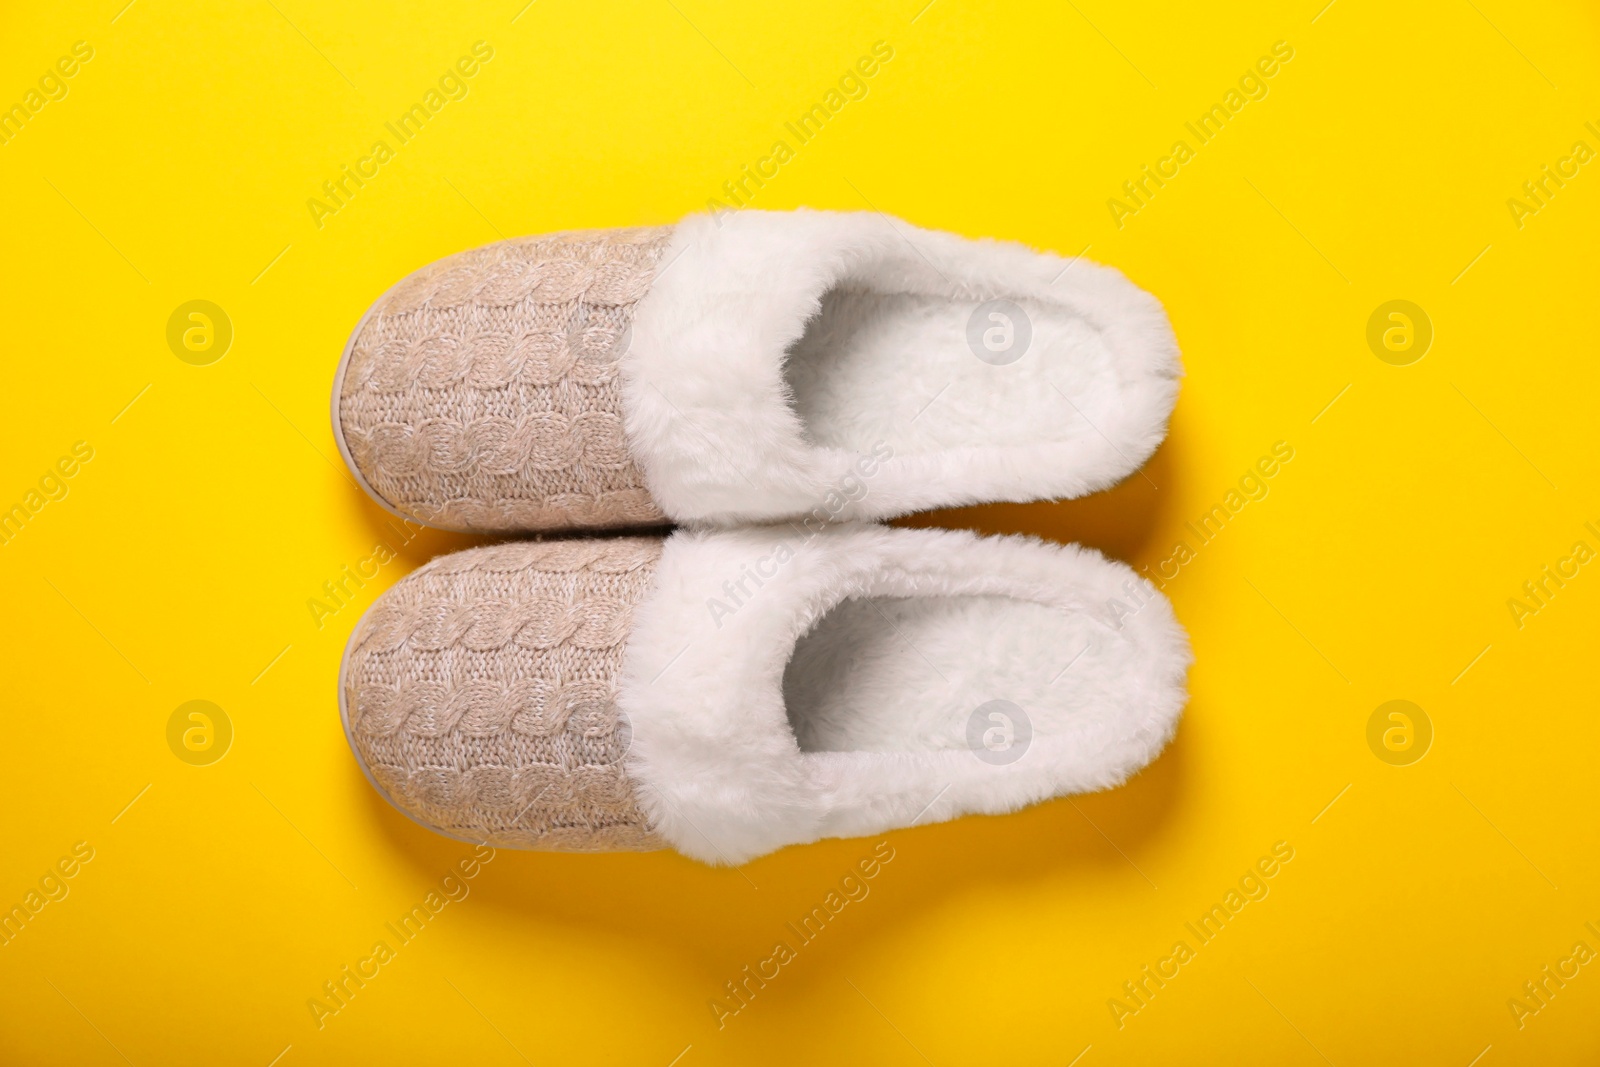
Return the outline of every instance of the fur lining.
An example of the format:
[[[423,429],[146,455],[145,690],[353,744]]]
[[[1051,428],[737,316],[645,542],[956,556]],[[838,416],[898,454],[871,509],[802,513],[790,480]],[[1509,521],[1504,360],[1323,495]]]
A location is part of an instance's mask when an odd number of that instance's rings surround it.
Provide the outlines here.
[[[1091,550],[1019,537],[979,538],[969,533],[845,524],[807,534],[789,526],[726,531],[680,530],[669,538],[650,593],[637,609],[623,664],[618,701],[633,729],[628,769],[654,829],[675,848],[704,862],[737,864],[786,845],[839,836],[857,836],[974,813],[1004,813],[1053,796],[1113,787],[1156,756],[1172,734],[1185,699],[1188,641],[1165,599],[1130,569]],[[1024,694],[1034,735],[1016,762],[995,766],[961,743],[972,710],[958,697],[935,716],[923,714],[916,691],[900,695],[900,725],[884,713],[863,738],[826,721],[803,730],[850,751],[803,751],[785,705],[786,664],[813,671],[813,690],[855,682],[852,674],[809,668],[795,647],[831,610],[863,604],[866,597],[898,609],[921,598],[967,598],[974,614],[940,609],[960,626],[990,618],[1007,606],[1035,620],[1042,605],[1086,637],[1093,650],[1043,643],[1003,660]],[[853,697],[835,701],[823,717],[896,697],[868,685]],[[959,690],[963,663],[924,661]],[[959,642],[912,649],[919,657]],[[992,658],[968,656],[967,667]]]
[[[626,434],[653,496],[670,518],[725,524],[793,518],[823,506],[830,519],[878,519],[931,507],[1078,496],[1109,486],[1138,469],[1163,438],[1181,374],[1175,339],[1159,303],[1111,268],[1030,251],[1019,244],[969,239],[895,223],[875,213],[743,211],[687,218],[677,227],[651,289],[639,305],[630,348],[622,360]],[[1034,344],[1016,363],[994,367],[978,359],[967,343],[967,319],[991,298],[1015,301],[1034,321]],[[892,454],[838,510],[826,503],[858,480],[862,453]]]

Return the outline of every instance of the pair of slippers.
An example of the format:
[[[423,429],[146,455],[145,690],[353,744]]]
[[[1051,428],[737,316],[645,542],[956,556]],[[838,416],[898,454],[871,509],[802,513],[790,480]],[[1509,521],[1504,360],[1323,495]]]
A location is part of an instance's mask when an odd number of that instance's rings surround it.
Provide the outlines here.
[[[1110,268],[915,228],[872,214],[748,211],[690,218],[673,227],[583,232],[510,240],[441,260],[400,281],[361,318],[341,359],[333,394],[334,435],[355,477],[381,505],[409,520],[463,532],[545,535],[441,556],[384,592],[355,627],[341,664],[340,708],[350,745],[374,787],[426,827],[479,844],[561,850],[674,849],[708,863],[739,863],[787,845],[990,812],[1117,784],[1153,758],[1171,736],[1185,698],[1188,643],[1166,600],[1128,567],[1076,546],[873,524],[917,509],[1082,496],[1134,472],[1162,441],[1180,373],[1175,340],[1159,303]]]

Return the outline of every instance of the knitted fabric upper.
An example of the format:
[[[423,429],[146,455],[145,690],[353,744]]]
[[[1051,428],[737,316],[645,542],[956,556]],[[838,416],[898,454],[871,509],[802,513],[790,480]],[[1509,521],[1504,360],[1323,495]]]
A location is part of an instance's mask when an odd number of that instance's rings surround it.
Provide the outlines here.
[[[370,488],[394,509],[425,523],[484,532],[614,527],[662,522],[624,439],[618,365],[637,303],[649,288],[670,227],[571,233],[509,240],[443,259],[414,273],[378,301],[354,337],[338,400],[339,426],[350,458]]]
[[[368,610],[352,637],[343,681],[348,734],[373,783],[399,808],[424,825],[467,840],[499,846],[559,850],[640,850],[664,847],[650,831],[623,766],[632,733],[615,705],[616,681],[636,604],[647,592],[663,547],[660,538],[610,538],[578,541],[522,542],[475,549],[439,558],[399,582]]]

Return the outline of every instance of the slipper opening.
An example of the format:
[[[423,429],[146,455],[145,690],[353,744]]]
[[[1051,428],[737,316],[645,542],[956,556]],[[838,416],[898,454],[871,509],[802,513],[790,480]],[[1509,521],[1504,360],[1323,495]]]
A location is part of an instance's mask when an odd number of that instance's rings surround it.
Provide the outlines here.
[[[985,762],[1002,765],[1020,757],[1036,740],[1043,748],[1091,746],[1117,716],[1111,709],[1128,708],[1140,697],[1128,671],[1135,650],[1119,634],[1091,616],[1007,596],[970,595],[903,598],[863,597],[845,600],[824,614],[798,642],[782,678],[788,719],[803,752],[861,751],[923,753],[968,749]]]
[[[1120,407],[1123,380],[1104,334],[1067,305],[1034,297],[998,294],[990,299],[888,290],[856,277],[830,288],[785,359],[784,372],[794,409],[812,445],[865,453],[881,440],[901,457],[966,448],[1007,448],[1099,441],[1091,417]]]

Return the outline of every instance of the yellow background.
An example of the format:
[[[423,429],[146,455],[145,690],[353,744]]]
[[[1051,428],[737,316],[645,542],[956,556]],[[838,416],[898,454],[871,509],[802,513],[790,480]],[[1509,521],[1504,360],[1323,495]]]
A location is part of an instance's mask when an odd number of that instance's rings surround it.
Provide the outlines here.
[[[1196,5],[828,2],[787,13],[709,0],[324,5],[291,0],[8,5],[0,35],[0,104],[18,100],[79,39],[96,54],[0,154],[5,337],[0,506],[17,502],[76,440],[95,456],[0,553],[5,719],[0,903],[9,909],[79,840],[96,855],[0,955],[0,1056],[8,1063],[550,1063],[1321,1064],[1592,1064],[1600,1051],[1600,964],[1590,963],[1520,1029],[1506,1002],[1600,926],[1595,640],[1600,567],[1592,563],[1519,629],[1506,602],[1600,523],[1593,312],[1600,164],[1591,162],[1519,229],[1505,202],[1600,124],[1595,13],[1581,5],[1471,2]],[[872,840],[793,848],[730,871],[670,855],[499,854],[427,930],[319,1030],[306,1005],[470,849],[415,827],[373,794],[349,753],[336,716],[335,667],[360,609],[407,570],[469,539],[428,532],[320,630],[305,606],[324,581],[370,553],[384,515],[344,476],[327,423],[328,389],[346,332],[376,295],[414,267],[505,234],[667,222],[700,208],[881,39],[895,58],[754,200],[759,207],[874,208],[928,227],[1011,239],[1116,265],[1167,305],[1188,373],[1169,440],[1143,475],[1091,501],[955,511],[921,521],[1081,540],[1150,566],[1278,440],[1296,457],[1166,588],[1196,649],[1191,702],[1172,748],[1124,789],[890,835],[896,858],[828,930],[720,1031],[707,1005],[875,844]],[[344,209],[317,229],[305,204],[480,39],[495,57]],[[1271,887],[1119,1030],[1107,1005],[1279,840],[1296,850]],[[1120,230],[1105,204],[1281,39],[1295,58]],[[1367,317],[1391,298],[1424,307],[1436,336],[1421,362],[1391,367],[1366,346]],[[191,367],[166,347],[168,315],[193,298],[224,307],[236,337],[219,363]],[[1436,737],[1420,763],[1390,767],[1367,748],[1367,717],[1391,698],[1424,708]],[[190,767],[167,748],[167,717],[192,698],[222,706],[236,734],[220,763]]]

